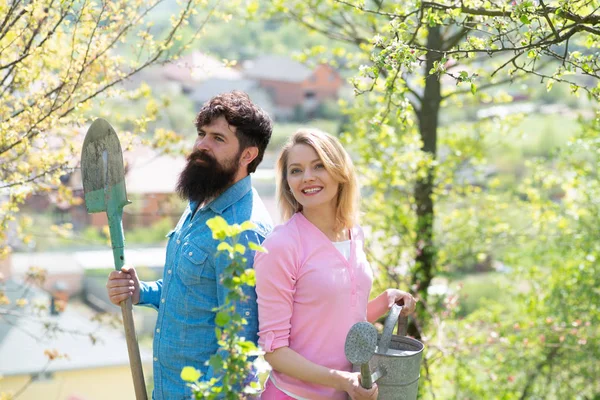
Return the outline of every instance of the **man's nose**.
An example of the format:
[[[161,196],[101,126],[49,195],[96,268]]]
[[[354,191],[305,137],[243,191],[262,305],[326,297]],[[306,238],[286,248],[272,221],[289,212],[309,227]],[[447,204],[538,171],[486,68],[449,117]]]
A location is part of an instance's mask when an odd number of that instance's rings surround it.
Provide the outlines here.
[[[209,145],[206,136],[202,138],[198,138],[195,143],[195,149],[201,151],[208,151],[209,149]]]

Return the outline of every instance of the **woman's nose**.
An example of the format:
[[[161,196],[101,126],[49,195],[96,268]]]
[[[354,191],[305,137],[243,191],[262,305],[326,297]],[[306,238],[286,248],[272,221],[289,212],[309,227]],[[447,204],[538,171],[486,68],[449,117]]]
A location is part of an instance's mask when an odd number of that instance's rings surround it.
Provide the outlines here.
[[[303,179],[305,182],[312,181],[316,178],[315,177],[312,171],[311,171],[309,167],[305,172],[303,178]]]

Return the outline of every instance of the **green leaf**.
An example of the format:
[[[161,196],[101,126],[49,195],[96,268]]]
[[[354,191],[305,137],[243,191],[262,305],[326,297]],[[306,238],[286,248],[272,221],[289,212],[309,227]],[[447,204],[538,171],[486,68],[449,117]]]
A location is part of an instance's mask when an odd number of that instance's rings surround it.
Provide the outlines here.
[[[220,240],[224,240],[227,236],[227,231],[229,226],[224,218],[219,216],[210,219],[205,223],[211,230],[213,235],[213,239]]]
[[[521,15],[520,20],[523,24],[528,25],[531,23],[531,22],[526,14],[522,14],[524,15]]]
[[[221,242],[217,247],[217,251],[226,251],[231,252],[234,250],[232,246],[229,243],[225,242]]]
[[[248,242],[248,245],[251,250],[266,253],[268,253],[267,249],[253,242]]]
[[[223,327],[227,324],[228,324],[231,318],[229,314],[225,312],[221,311],[220,313],[219,311],[215,317],[215,322],[217,326]]]
[[[223,366],[223,359],[221,355],[217,353],[211,356],[209,362],[209,366],[211,366],[215,372],[218,372],[222,370]]]
[[[246,9],[248,14],[251,15],[251,16],[256,14],[259,9],[259,2],[257,1],[252,1],[248,3]]]
[[[243,245],[238,243],[238,244],[235,245],[234,250],[236,252],[240,254],[244,254],[246,250],[246,247]]]
[[[470,88],[472,94],[475,95],[477,91],[477,88],[475,84],[473,83],[471,83]]]
[[[242,233],[244,231],[251,230],[256,228],[256,224],[250,221],[246,221],[241,224],[241,229]]]
[[[194,368],[194,367],[187,366],[182,369],[182,370],[180,375],[182,380],[193,383],[194,382],[198,381],[201,375],[200,371]]]
[[[248,269],[244,271],[244,272],[241,276],[241,280],[243,284],[245,284],[249,286],[255,286],[256,282],[255,277],[255,271],[252,269]]]

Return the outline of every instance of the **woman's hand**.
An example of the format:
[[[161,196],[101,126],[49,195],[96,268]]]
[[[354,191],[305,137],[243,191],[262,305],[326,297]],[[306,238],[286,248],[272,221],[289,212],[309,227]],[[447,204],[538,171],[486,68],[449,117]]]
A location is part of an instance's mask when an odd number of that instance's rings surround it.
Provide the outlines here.
[[[405,316],[413,313],[416,305],[416,301],[412,295],[406,292],[396,289],[390,289],[385,290],[387,296],[388,304],[388,308],[391,308],[394,303],[401,305],[403,305],[401,315]]]
[[[360,381],[360,373],[356,372],[357,373],[352,372],[338,371],[344,382],[341,389],[348,393],[351,400],[376,400],[378,397],[378,386],[374,383],[371,389],[366,389],[361,386]]]

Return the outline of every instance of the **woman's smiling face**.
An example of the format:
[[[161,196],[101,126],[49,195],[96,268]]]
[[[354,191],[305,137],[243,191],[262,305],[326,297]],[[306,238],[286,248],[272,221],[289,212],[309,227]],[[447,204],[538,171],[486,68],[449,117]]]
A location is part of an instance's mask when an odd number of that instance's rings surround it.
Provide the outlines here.
[[[301,204],[304,210],[327,206],[335,207],[340,183],[336,181],[327,170],[316,152],[311,146],[304,144],[296,144],[289,150],[287,168],[287,182],[296,201]]]

